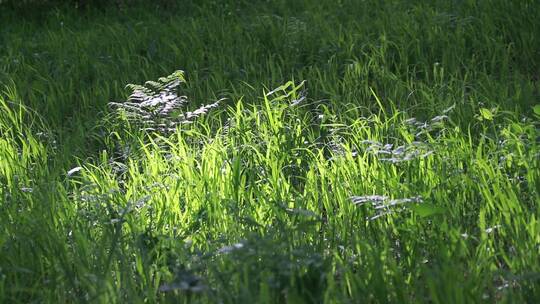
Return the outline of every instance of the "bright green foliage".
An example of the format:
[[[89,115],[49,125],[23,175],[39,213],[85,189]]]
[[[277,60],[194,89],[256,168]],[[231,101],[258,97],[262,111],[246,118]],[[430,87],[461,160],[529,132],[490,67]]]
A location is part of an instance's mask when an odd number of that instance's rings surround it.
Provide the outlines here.
[[[0,13],[0,80],[3,85],[0,97],[0,302],[204,303],[407,302],[451,303],[536,302],[540,297],[540,122],[538,118],[540,29],[537,22],[538,1],[493,1],[211,1],[189,2],[167,11],[141,5],[103,11],[51,10],[32,20]],[[200,105],[223,98],[219,106]],[[146,83],[126,89],[127,83]]]

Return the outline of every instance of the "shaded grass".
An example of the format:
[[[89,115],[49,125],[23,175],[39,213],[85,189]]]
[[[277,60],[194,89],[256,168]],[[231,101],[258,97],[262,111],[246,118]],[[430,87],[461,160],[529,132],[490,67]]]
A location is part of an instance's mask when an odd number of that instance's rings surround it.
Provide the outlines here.
[[[538,67],[539,33],[534,14],[539,8],[535,1],[427,2],[281,2],[253,4],[207,2],[165,11],[139,5],[122,10],[80,12],[68,9],[44,11],[39,19],[16,19],[5,12],[1,21],[0,80],[5,86],[0,101],[0,229],[0,302],[143,302],[322,302],[531,302],[540,297],[538,286],[540,253],[538,116],[531,112],[539,97]],[[180,67],[187,72],[187,83],[182,89],[195,107],[221,97],[229,98],[223,107],[193,124],[182,126],[170,137],[142,132],[107,110],[106,103],[126,99],[125,85],[166,76]],[[352,196],[383,195],[393,199],[421,197],[422,202],[383,207],[382,216],[374,204],[353,205]],[[422,151],[405,161],[398,147],[414,152],[421,142]],[[81,170],[67,175],[68,170],[81,166]],[[271,94],[266,93],[284,83],[282,88]]]

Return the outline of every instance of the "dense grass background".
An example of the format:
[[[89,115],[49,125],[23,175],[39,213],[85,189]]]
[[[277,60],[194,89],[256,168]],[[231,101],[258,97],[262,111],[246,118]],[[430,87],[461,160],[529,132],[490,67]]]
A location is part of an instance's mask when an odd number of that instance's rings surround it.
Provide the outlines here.
[[[79,8],[46,6],[39,9],[0,8],[0,302],[291,302],[536,302],[540,297],[540,201],[539,139],[540,59],[539,1],[455,1],[181,1]],[[185,70],[187,81],[181,91],[192,101],[189,110],[222,97],[227,99],[218,110],[168,136],[143,132],[106,107],[108,102],[126,100],[125,84],[157,79],[179,69]],[[354,196],[387,196],[399,205],[354,204]],[[399,199],[420,197],[422,202],[404,202]]]

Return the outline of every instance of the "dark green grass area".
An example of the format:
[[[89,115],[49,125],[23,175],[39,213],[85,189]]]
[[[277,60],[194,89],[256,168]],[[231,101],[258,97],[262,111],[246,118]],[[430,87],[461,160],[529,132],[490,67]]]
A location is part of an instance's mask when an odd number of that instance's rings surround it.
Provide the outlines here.
[[[540,300],[540,30],[538,1],[172,1],[79,8],[42,6],[39,10],[0,7],[0,303],[51,302],[152,303],[156,302],[291,303],[425,302],[436,303],[504,302],[534,303]],[[148,130],[108,103],[125,101],[131,92],[124,86],[157,79],[183,69],[180,93],[189,99],[185,112],[223,98],[218,108],[167,133]]]

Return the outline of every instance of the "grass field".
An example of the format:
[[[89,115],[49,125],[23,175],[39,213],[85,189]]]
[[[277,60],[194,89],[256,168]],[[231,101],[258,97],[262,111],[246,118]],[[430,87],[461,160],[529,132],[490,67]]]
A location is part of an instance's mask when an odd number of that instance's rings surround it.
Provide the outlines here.
[[[302,303],[417,302],[440,303],[536,303],[540,297],[540,1],[450,1],[327,1],[209,1],[168,1],[166,7],[150,4],[78,9],[66,7],[31,10],[0,9],[0,303],[63,303],[70,302],[115,303]],[[154,116],[159,107],[143,109],[126,85],[153,81],[172,74],[167,80],[136,88],[145,98],[159,93],[172,81],[179,85],[166,94],[186,96],[182,108]],[[141,110],[155,111],[142,120],[136,117]],[[199,107],[221,100],[213,109]]]

